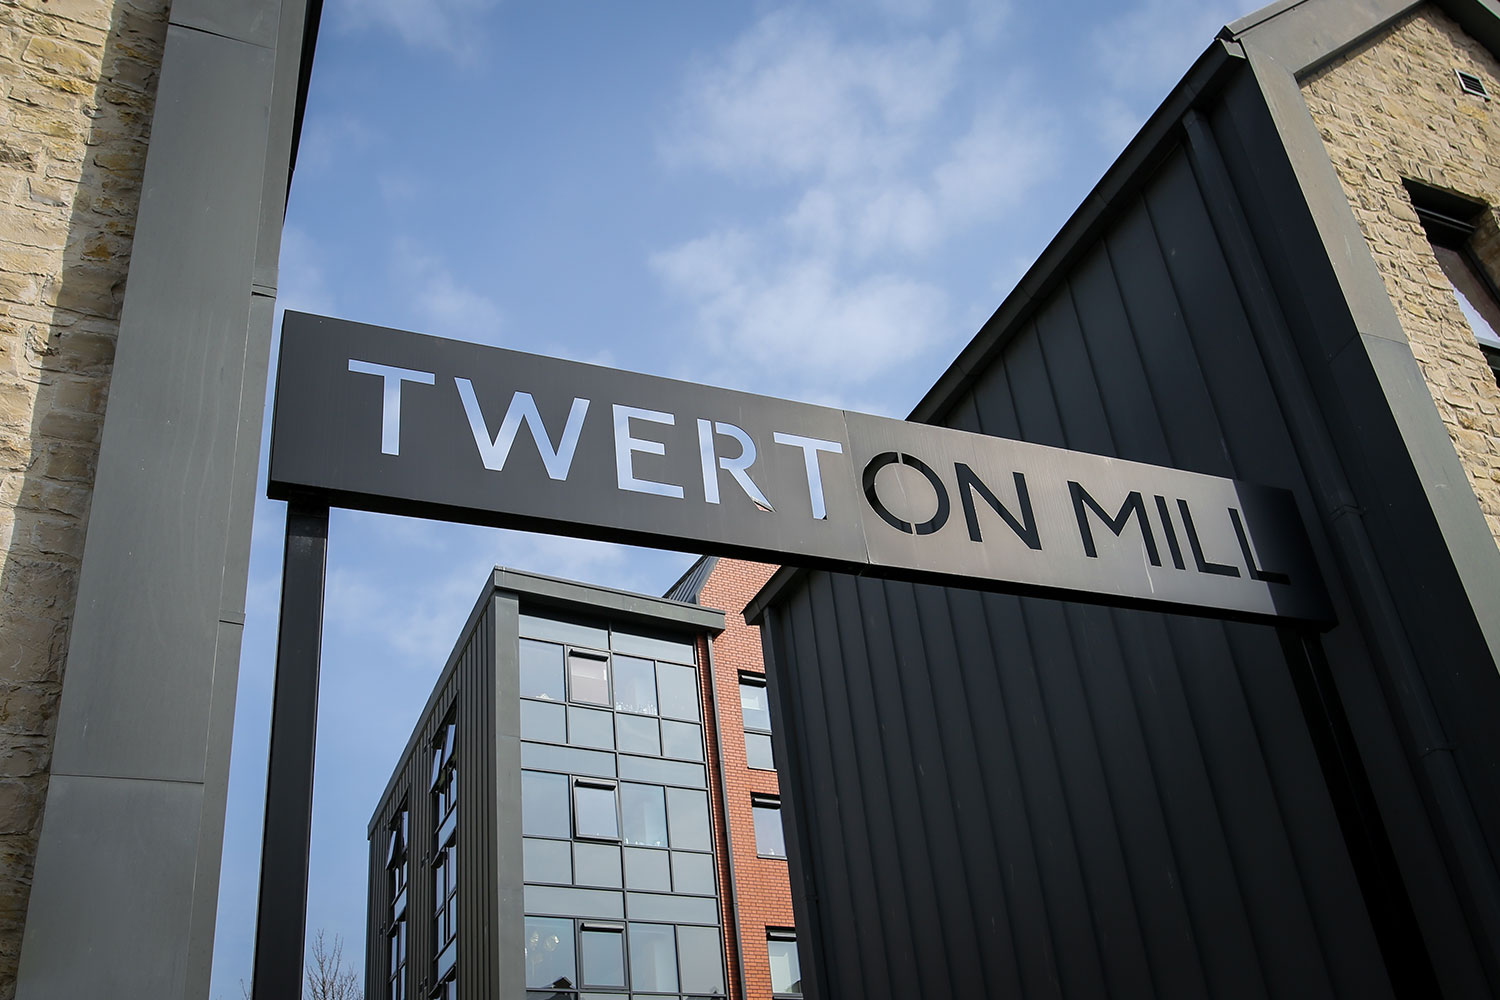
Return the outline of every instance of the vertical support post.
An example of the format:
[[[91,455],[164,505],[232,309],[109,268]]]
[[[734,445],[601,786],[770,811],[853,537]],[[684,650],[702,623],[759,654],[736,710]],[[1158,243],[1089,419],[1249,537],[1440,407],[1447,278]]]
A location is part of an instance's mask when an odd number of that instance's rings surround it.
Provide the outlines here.
[[[301,996],[321,644],[329,512],[327,505],[293,500],[288,506],[266,794],[252,986],[252,1000],[279,1000]]]

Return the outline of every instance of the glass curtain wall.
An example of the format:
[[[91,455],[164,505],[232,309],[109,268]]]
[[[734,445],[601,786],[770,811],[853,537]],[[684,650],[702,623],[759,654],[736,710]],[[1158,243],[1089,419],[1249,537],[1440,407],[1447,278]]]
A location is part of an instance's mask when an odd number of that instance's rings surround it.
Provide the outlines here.
[[[526,977],[530,1000],[598,1000],[627,996],[656,999],[725,996],[726,988],[695,645],[692,641],[658,639],[610,627],[522,615],[520,653]]]

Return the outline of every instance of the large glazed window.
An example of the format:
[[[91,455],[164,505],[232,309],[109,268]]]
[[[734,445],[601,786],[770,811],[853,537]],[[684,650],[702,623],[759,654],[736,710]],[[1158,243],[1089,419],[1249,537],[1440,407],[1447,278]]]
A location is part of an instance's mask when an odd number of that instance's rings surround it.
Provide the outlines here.
[[[694,1000],[725,995],[727,987],[718,875],[710,821],[702,688],[694,642],[617,630],[582,620],[550,621],[523,612],[521,617],[520,744],[527,1000]]]

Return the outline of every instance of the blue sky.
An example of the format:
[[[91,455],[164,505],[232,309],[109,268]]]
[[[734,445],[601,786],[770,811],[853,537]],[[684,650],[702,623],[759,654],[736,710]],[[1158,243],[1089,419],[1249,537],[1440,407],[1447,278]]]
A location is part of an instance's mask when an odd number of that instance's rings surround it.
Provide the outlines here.
[[[835,0],[821,5],[640,0],[621,2],[461,0],[327,0],[282,250],[280,306],[892,416],[904,416],[1000,302],[1147,116],[1224,23],[1255,8],[1253,0],[1011,3],[970,0]],[[346,956],[362,969],[367,819],[489,567],[498,564],[660,594],[693,557],[623,546],[335,511],[331,520],[308,925],[344,937]],[[211,995],[230,1000],[250,974],[284,507],[263,499],[257,505]]]

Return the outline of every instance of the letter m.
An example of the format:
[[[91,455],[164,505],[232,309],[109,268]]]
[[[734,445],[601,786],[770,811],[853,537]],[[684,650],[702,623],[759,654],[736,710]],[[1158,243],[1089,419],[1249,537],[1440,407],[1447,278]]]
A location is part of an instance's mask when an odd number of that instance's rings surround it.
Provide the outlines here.
[[[1077,482],[1069,480],[1068,484],[1085,554],[1091,558],[1097,558],[1098,554],[1086,511],[1092,511],[1094,515],[1118,537],[1122,534],[1132,515],[1136,518],[1142,534],[1146,551],[1151,564],[1157,566],[1161,565],[1158,549],[1147,517],[1141,492],[1135,491],[1130,492],[1116,515],[1112,516]]]

